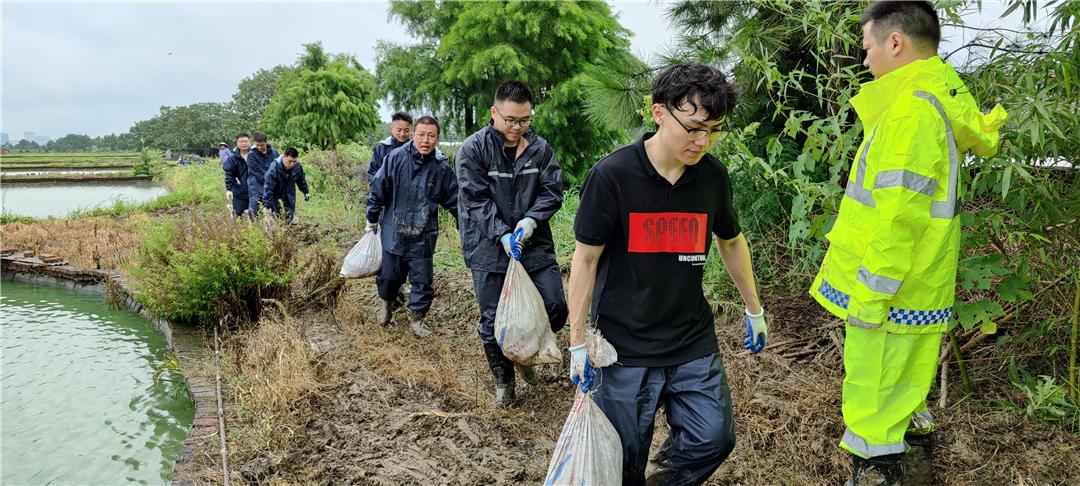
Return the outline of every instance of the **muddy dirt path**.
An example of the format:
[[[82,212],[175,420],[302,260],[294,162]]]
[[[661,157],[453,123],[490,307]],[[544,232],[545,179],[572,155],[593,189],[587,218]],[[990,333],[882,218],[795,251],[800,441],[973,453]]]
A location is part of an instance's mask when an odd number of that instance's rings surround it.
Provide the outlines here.
[[[279,464],[256,460],[237,466],[249,482],[324,484],[537,484],[542,481],[552,449],[572,400],[573,389],[564,377],[565,366],[541,367],[542,384],[535,388],[518,380],[518,406],[510,410],[488,409],[493,383],[474,330],[479,316],[465,270],[436,270],[437,297],[429,318],[434,335],[422,340],[411,335],[405,314],[399,311],[395,324],[386,330],[372,323],[376,299],[373,281],[350,281],[336,309],[301,317],[308,340],[320,356],[320,365],[342,369],[333,382],[325,383],[311,405],[314,413],[293,449]],[[736,306],[717,312],[717,330],[733,396],[737,430],[737,448],[707,484],[840,484],[847,476],[850,458],[835,445],[843,429],[839,411],[842,370],[842,334],[838,324],[816,308],[806,295],[767,296],[772,344],[766,352],[752,357],[738,346],[742,339]],[[964,400],[945,409],[932,408],[942,427],[934,454],[940,484],[1078,484],[1080,480],[1080,441],[1075,435],[1047,429],[1008,412],[988,412],[986,405]],[[666,427],[658,422],[654,448],[666,435]],[[559,335],[565,347],[566,331]]]

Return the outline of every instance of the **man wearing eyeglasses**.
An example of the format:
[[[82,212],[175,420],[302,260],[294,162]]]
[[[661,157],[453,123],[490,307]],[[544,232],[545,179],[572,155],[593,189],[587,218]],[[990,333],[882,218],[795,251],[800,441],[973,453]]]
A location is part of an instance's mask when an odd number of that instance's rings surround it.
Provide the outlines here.
[[[748,245],[732,208],[732,188],[726,166],[708,152],[720,135],[722,118],[732,110],[736,98],[732,87],[719,70],[696,62],[667,67],[653,82],[651,114],[658,130],[606,156],[591,169],[582,189],[575,225],[576,246],[569,279],[571,380],[579,384],[588,373],[585,333],[590,312],[594,323],[619,354],[617,364],[603,368],[593,399],[620,434],[623,453],[623,485],[645,485],[656,410],[663,405],[671,433],[655,458],[648,484],[703,484],[720,465],[735,446],[731,397],[718,348],[714,317],[702,290],[703,272],[713,234],[716,248],[746,307],[741,324],[748,332],[743,345],[756,354],[764,348],[767,332],[764,312],[757,294]]]
[[[530,130],[534,97],[529,87],[518,81],[507,81],[498,88],[491,111],[492,121],[464,141],[457,154],[457,173],[459,189],[458,210],[462,250],[466,264],[472,272],[481,317],[478,329],[485,355],[496,382],[495,406],[507,406],[514,400],[515,366],[503,353],[494,336],[495,313],[511,254],[518,258],[541,294],[552,330],[556,332],[565,325],[567,310],[559,267],[556,262],[553,239],[548,221],[561,207],[563,199],[563,183],[562,172],[552,149],[544,139]],[[521,372],[526,382],[535,383],[536,378],[532,368],[522,367]]]

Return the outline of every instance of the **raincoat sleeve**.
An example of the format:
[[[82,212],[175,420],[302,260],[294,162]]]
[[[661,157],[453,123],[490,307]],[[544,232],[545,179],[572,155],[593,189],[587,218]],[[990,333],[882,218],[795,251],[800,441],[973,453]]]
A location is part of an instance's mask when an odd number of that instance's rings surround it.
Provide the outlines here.
[[[234,163],[234,157],[229,157],[223,164],[225,186],[228,191],[235,193],[237,193],[239,188],[237,182],[239,178],[237,167]],[[246,184],[246,181],[241,181],[240,184]]]
[[[309,193],[309,186],[307,182],[304,170],[302,165],[298,161],[296,169],[299,171],[297,181],[297,185],[301,192],[305,195]]]
[[[371,192],[369,196],[367,208],[367,219],[369,223],[379,223],[381,215],[385,206],[385,202],[391,194],[393,181],[389,175],[391,171],[391,165],[390,161],[385,161],[381,168],[377,171],[371,184]]]
[[[877,209],[877,220],[869,232],[866,252],[857,276],[858,284],[854,287],[848,307],[849,321],[855,320],[874,325],[886,322],[890,308],[890,302],[899,290],[912,266],[916,246],[931,222],[931,202],[941,180],[948,180],[949,156],[944,142],[945,127],[940,117],[928,105],[926,110],[918,109],[909,113],[883,120],[874,143],[871,161],[877,168],[871,195]]]
[[[452,169],[447,166],[442,169],[442,187],[440,193],[441,198],[438,202],[441,206],[450,212],[457,221],[458,215],[458,201],[459,193],[458,184]]]
[[[490,190],[486,168],[477,153],[475,144],[466,144],[461,147],[457,159],[457,179],[461,209],[467,213],[469,221],[475,221],[481,234],[484,238],[495,240],[510,232],[511,228],[499,218],[498,210]]]
[[[385,151],[384,149],[385,145],[381,143],[377,143],[373,149],[371,158],[368,163],[367,176],[369,185],[373,184],[377,173],[382,165],[383,158],[385,157]]]
[[[268,208],[273,212],[278,212],[278,204],[274,189],[278,186],[280,175],[275,163],[270,166],[265,175],[261,198],[264,206]]]
[[[547,147],[548,154],[546,163],[542,166],[540,176],[540,188],[534,203],[525,213],[524,217],[530,217],[539,222],[549,220],[561,207],[563,200],[563,177],[561,168],[552,149]]]

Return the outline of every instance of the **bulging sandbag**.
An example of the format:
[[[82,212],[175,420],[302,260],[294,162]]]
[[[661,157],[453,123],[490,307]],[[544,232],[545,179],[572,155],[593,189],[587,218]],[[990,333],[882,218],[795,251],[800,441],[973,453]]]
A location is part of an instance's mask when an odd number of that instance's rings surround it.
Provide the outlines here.
[[[615,428],[592,399],[591,385],[595,376],[591,366],[586,365],[585,374],[589,376],[578,390],[573,405],[558,439],[544,482],[545,486],[570,485],[615,485],[622,484],[622,474],[623,454],[619,435]]]
[[[350,251],[346,256],[340,271],[340,276],[346,278],[361,278],[373,276],[377,274],[381,266],[382,251],[381,240],[375,231],[368,231]]]
[[[525,269],[518,260],[511,258],[496,311],[495,324],[495,336],[504,356],[519,364],[529,366],[539,364],[561,363],[561,352],[550,326],[542,298]]]

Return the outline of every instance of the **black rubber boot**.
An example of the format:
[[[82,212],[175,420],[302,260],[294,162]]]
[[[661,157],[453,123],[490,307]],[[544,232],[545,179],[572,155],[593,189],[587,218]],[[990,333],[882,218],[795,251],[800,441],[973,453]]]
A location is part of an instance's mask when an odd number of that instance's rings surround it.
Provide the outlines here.
[[[496,383],[495,398],[493,405],[497,407],[509,407],[515,398],[515,377],[513,363],[507,358],[503,354],[500,347],[495,343],[484,343],[484,352]]]
[[[852,486],[900,486],[903,482],[904,477],[902,468],[903,454],[892,454],[866,459],[852,455],[852,479],[846,484]]]
[[[904,456],[903,463],[905,486],[929,486],[937,484],[933,458],[934,436],[932,432],[924,434],[906,434],[905,439],[910,448]]]
[[[540,380],[533,366],[520,365],[515,363],[514,365],[515,369],[522,377],[524,381],[530,385],[536,386],[540,384]]]
[[[395,302],[391,301],[382,300],[379,308],[376,313],[376,322],[383,327],[388,327],[391,323],[394,310],[396,306]]]

